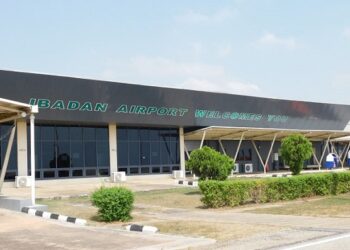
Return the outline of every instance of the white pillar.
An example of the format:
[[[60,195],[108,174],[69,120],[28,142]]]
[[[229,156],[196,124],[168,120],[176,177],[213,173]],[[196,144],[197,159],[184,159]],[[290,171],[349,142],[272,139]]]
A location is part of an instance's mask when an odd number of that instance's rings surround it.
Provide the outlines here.
[[[25,119],[19,119],[21,120],[17,120],[17,160],[18,172],[18,176],[27,176],[28,174],[28,164],[27,143],[27,124]]]
[[[180,158],[180,167],[181,171],[183,171],[185,177],[185,153],[184,136],[184,132],[183,127],[180,127],[179,130],[179,142]]]
[[[116,124],[110,124],[108,125],[109,133],[109,147],[110,165],[110,176],[112,176],[112,173],[118,171],[117,156],[117,128]]]
[[[31,185],[31,198],[32,204],[34,207],[35,203],[35,135],[34,130],[35,118],[34,114],[31,114],[30,117],[30,141],[31,159],[31,180],[32,178]]]

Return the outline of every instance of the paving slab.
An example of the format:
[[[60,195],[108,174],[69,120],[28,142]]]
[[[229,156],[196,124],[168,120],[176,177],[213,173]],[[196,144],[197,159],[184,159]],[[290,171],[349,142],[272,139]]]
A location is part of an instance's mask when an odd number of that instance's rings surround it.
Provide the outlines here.
[[[186,249],[192,247],[200,247],[216,242],[211,239],[176,236],[161,234],[150,234],[131,232],[115,229],[108,227],[85,227],[50,221],[7,210],[0,209],[0,241],[2,250],[10,250],[15,249],[19,250],[46,249],[65,249],[69,250],[94,249],[117,249]]]

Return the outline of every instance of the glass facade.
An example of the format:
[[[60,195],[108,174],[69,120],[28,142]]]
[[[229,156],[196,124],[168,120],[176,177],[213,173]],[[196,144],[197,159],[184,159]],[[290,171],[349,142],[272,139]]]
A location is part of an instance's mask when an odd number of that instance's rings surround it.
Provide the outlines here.
[[[179,170],[180,155],[179,154],[179,136],[177,128],[148,128],[126,127],[118,127],[117,131],[118,153],[118,171],[124,171],[129,175],[163,173],[170,173],[174,170]]]
[[[109,156],[108,127],[102,127],[68,126],[56,126],[36,125],[35,129],[36,145],[36,178],[42,179],[51,178],[83,177],[92,176],[109,176]],[[28,148],[30,148],[29,131],[28,127]],[[27,172],[30,174],[30,167]],[[30,153],[29,149],[28,154]]]
[[[15,135],[12,148],[10,157],[5,177],[5,180],[14,180],[16,175],[17,175],[17,142],[16,135]],[[9,138],[12,126],[13,125],[0,125],[0,163],[1,161],[0,169],[2,169],[2,167],[6,152]]]

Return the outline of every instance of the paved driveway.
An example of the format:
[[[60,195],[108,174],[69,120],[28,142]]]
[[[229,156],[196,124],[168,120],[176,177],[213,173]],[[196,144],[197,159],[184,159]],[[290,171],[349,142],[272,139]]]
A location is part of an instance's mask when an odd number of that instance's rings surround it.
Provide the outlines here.
[[[157,234],[148,234],[115,230],[108,228],[84,227],[57,222],[37,217],[32,217],[28,215],[7,210],[0,209],[0,244],[2,250],[7,250],[55,249],[79,250],[84,249],[186,249],[189,247],[196,247],[213,243],[213,240],[199,238],[195,238]]]

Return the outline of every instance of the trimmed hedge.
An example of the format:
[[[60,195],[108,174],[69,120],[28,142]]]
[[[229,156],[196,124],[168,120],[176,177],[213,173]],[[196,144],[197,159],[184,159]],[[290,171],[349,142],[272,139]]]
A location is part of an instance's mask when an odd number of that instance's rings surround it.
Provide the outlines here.
[[[102,187],[96,191],[92,194],[91,199],[93,205],[98,207],[98,214],[101,220],[109,222],[112,221],[126,221],[132,218],[130,214],[132,210],[133,206],[134,199],[134,195],[131,190],[123,187],[112,187],[108,188]]]
[[[214,208],[229,206],[231,207],[253,202],[258,203],[262,203],[286,200],[291,200],[299,198],[306,197],[329,195],[336,195],[342,193],[350,192],[350,172],[344,172],[340,173],[309,174],[298,176],[293,176],[289,178],[266,178],[258,180],[236,180],[216,181],[212,180],[202,181],[198,184],[203,196],[201,200],[206,206]]]

